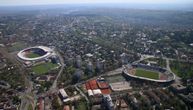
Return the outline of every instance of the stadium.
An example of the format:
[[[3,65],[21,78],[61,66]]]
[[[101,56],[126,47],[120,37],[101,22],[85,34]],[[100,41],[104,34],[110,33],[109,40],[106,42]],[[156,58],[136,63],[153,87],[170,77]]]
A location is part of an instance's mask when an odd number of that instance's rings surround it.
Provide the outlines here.
[[[35,61],[43,59],[48,57],[52,55],[54,52],[52,49],[44,46],[34,46],[36,47],[31,47],[21,50],[17,55],[21,60],[28,61]]]
[[[131,78],[135,78],[138,79],[151,81],[161,83],[166,83],[171,82],[175,79],[175,75],[167,70],[163,68],[159,67],[156,67],[143,64],[130,64],[132,65],[128,64],[130,65],[125,65],[123,68],[123,72],[124,76]]]

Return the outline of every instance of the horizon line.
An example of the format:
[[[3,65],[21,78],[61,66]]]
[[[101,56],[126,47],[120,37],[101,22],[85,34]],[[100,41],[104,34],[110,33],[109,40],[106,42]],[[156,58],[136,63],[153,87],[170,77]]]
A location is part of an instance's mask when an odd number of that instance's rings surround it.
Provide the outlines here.
[[[113,5],[117,4],[116,5],[118,4],[121,5],[119,4],[124,5],[171,5],[176,6],[174,5],[179,6],[185,6],[183,5],[192,6],[193,4],[193,3],[189,4],[191,3],[174,3],[172,4],[168,3],[170,4],[166,3],[130,3],[126,2],[126,3],[119,2],[115,2],[111,3],[108,2],[104,3],[101,2],[97,3],[62,3],[50,4],[52,3],[48,4],[50,3],[46,4],[42,3],[43,4],[23,4],[19,5],[21,4],[11,5],[0,5],[0,7],[4,7],[19,6],[40,6],[55,5]]]

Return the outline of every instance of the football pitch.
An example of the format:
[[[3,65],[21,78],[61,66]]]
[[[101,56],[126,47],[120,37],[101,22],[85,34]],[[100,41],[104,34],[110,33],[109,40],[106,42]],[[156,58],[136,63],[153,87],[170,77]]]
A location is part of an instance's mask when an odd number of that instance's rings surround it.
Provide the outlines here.
[[[159,73],[157,72],[147,70],[139,68],[137,68],[136,71],[135,75],[141,77],[143,77],[153,79],[157,79],[155,80],[159,79]]]
[[[46,63],[45,63],[37,65],[32,67],[32,71],[36,73],[37,74],[44,74],[48,72],[58,66],[58,64],[54,64],[50,62]]]
[[[25,57],[32,58],[40,57],[41,56],[35,53],[29,53],[25,55],[27,56]]]

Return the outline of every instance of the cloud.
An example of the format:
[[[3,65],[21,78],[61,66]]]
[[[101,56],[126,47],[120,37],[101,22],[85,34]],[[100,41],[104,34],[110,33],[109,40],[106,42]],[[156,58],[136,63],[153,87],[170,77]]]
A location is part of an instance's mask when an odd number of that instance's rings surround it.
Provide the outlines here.
[[[139,3],[143,4],[145,3],[146,4],[186,4],[193,3],[193,0],[0,0],[0,5],[28,5],[45,4],[67,4],[84,3],[132,3],[141,4]]]

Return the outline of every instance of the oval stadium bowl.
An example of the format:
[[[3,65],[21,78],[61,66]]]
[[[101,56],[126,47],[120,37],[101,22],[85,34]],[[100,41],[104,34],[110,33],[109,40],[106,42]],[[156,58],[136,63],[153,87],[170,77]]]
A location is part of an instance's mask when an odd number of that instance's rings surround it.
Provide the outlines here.
[[[21,59],[27,61],[34,61],[49,57],[52,53],[53,51],[51,48],[43,46],[37,46],[33,47],[30,47],[22,50],[16,55]]]
[[[132,65],[128,64],[130,65],[125,65],[123,68],[123,74],[129,77],[139,79],[151,81],[155,82],[164,83],[170,82],[174,80],[175,80],[175,75],[167,70],[163,68],[159,67],[157,67],[141,64],[130,64]]]

